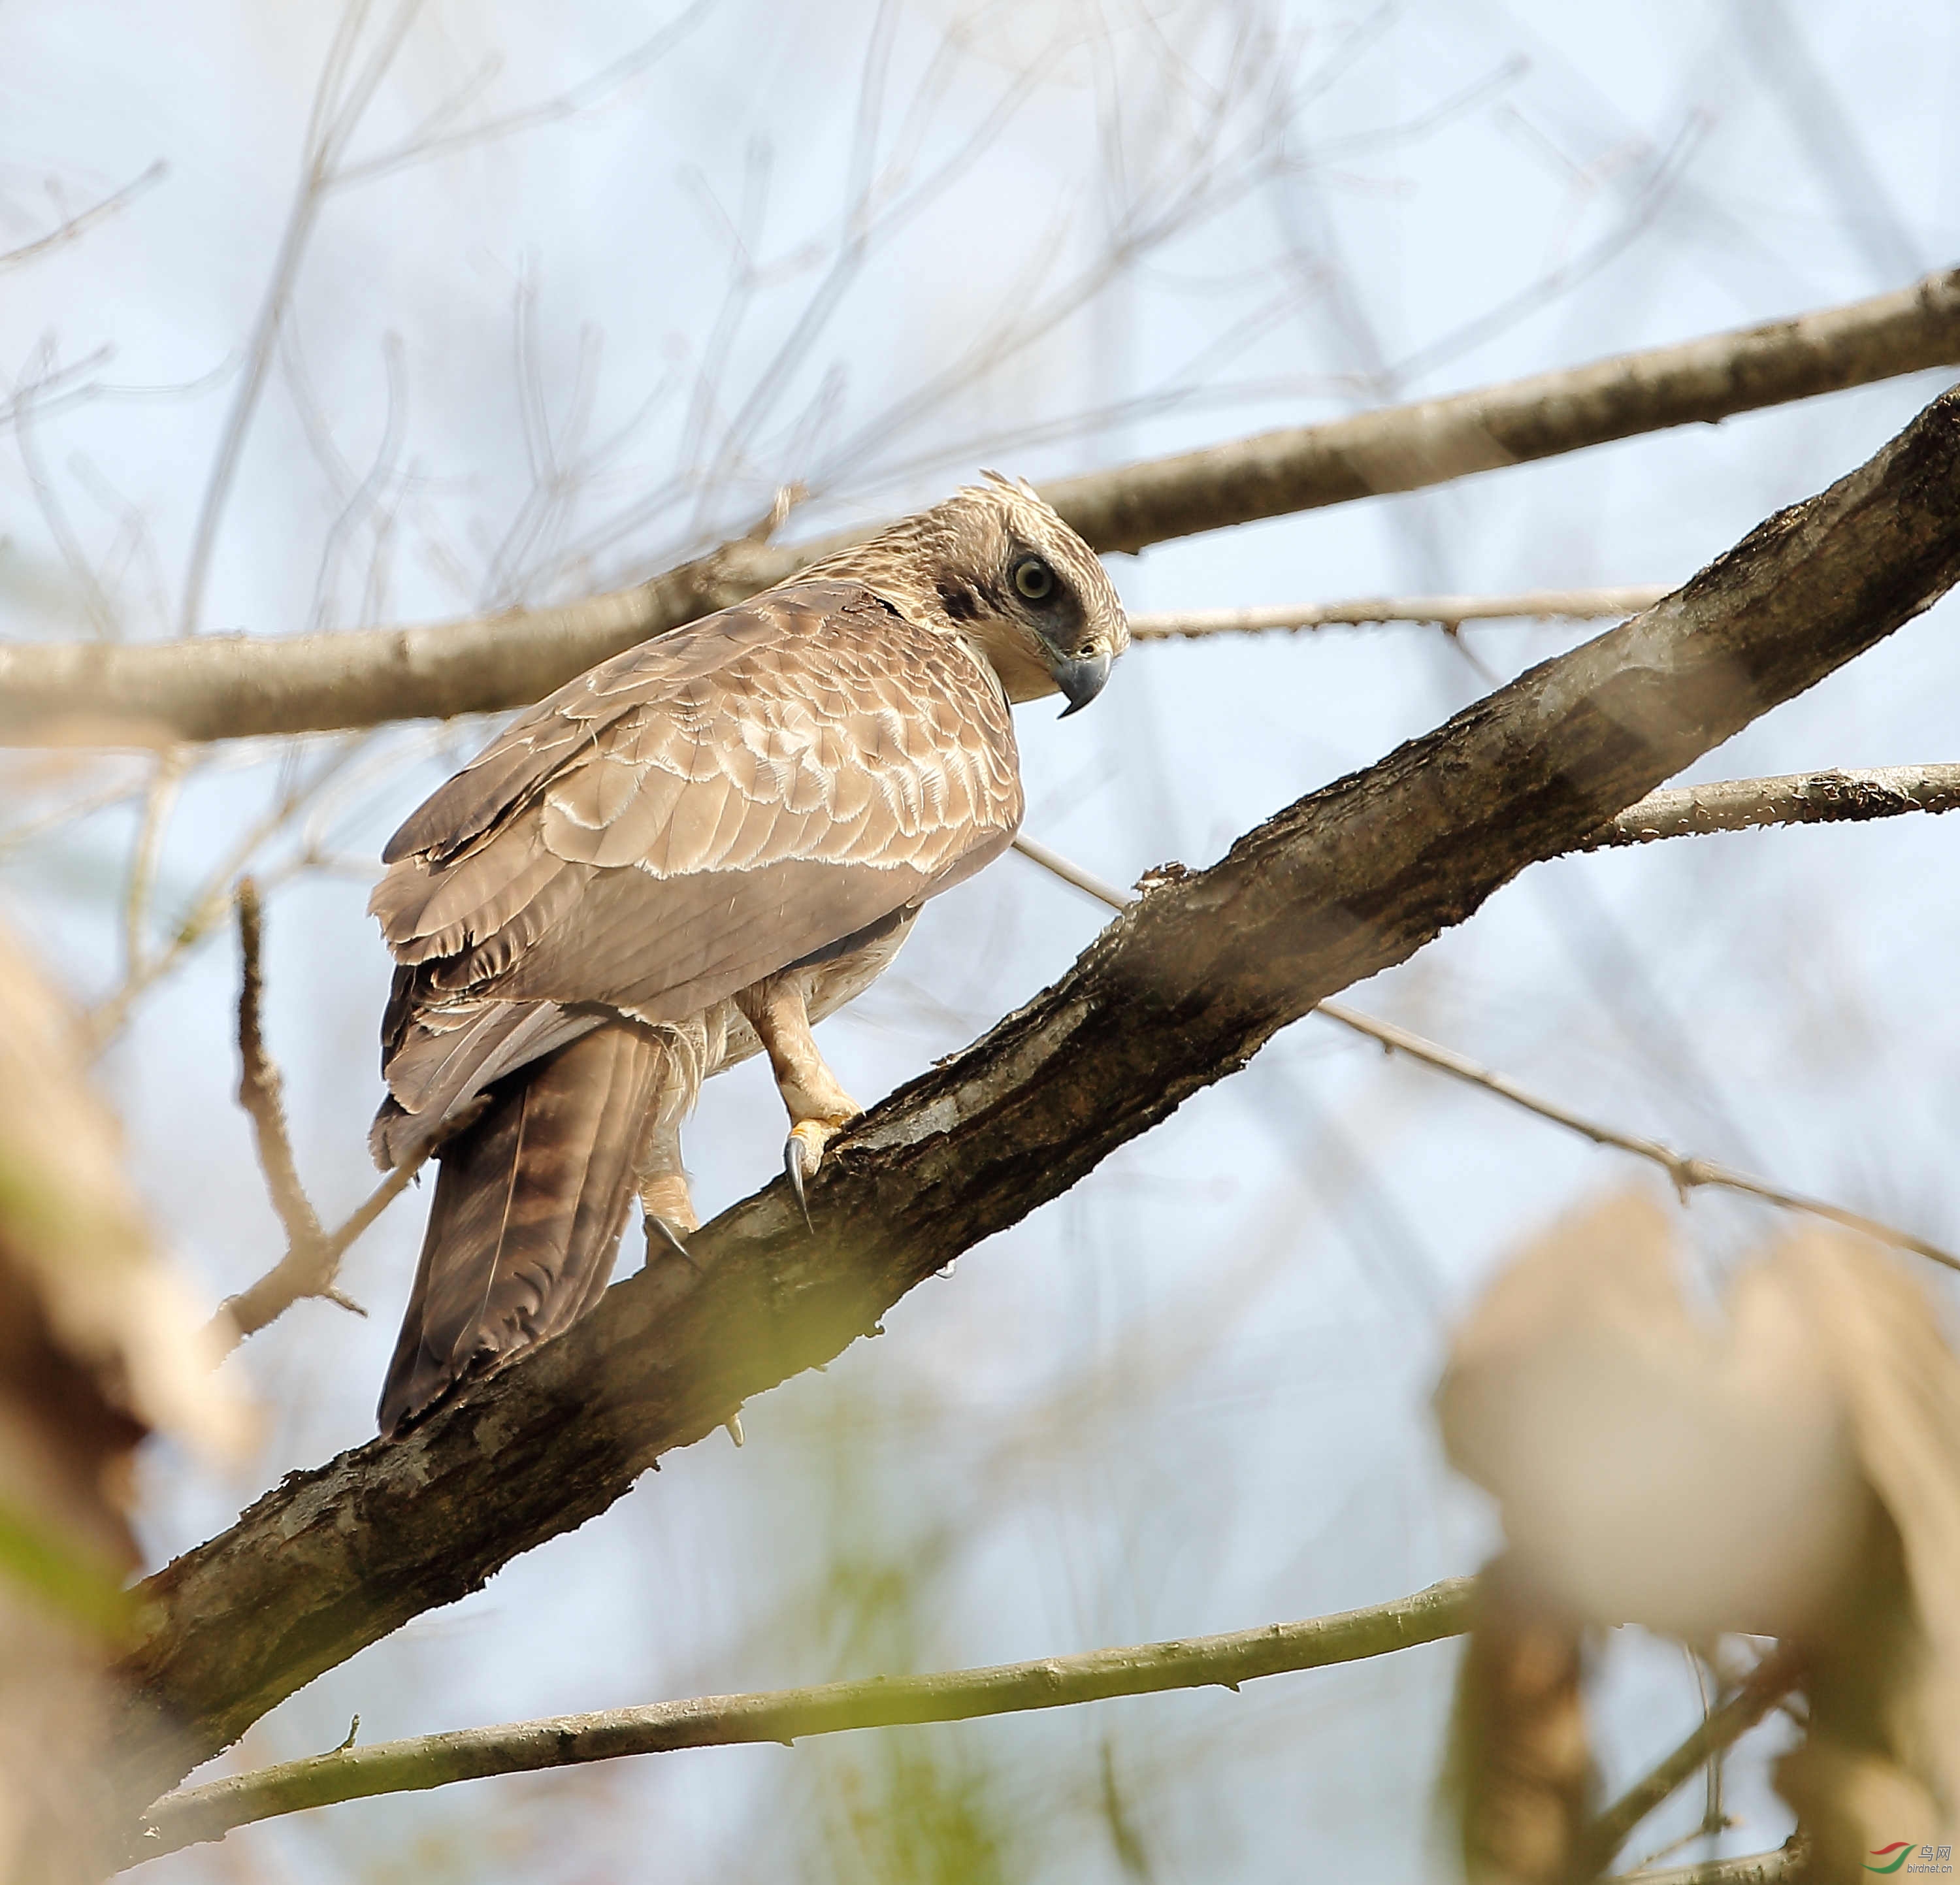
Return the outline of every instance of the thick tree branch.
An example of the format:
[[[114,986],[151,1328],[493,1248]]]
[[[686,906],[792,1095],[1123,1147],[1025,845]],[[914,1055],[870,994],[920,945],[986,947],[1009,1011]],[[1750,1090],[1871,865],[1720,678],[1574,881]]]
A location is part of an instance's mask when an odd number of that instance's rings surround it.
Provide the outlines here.
[[[1278,432],[1052,484],[1044,493],[1097,549],[1123,550],[1262,517],[1434,483],[1655,430],[1700,422],[1960,361],[1960,269],[1892,294],[1795,318],[1449,396]],[[743,539],[637,587],[570,606],[418,628],[120,646],[95,642],[0,647],[0,740],[167,742],[341,728],[528,705],[600,659],[776,581],[845,537],[781,549]]]
[[[1949,269],[1894,293],[1783,320],[1542,374],[1494,387],[1271,434],[1234,444],[1063,481],[1043,493],[1098,549],[1135,551],[1158,542],[1258,518],[1427,486],[1680,425],[1707,422],[1960,359],[1960,269]]]
[[[961,1721],[1180,1689],[1222,1686],[1382,1655],[1461,1634],[1468,1627],[1471,1578],[1456,1578],[1389,1603],[1312,1619],[1222,1634],[929,1675],[875,1678],[774,1692],[699,1698],[341,1749],[167,1795],[145,1814],[132,1862],[220,1837],[234,1827],[305,1809],[384,1794],[428,1789],[460,1781],[692,1747],[776,1742],[861,1728]]]
[[[810,1191],[811,1232],[780,1182],[724,1213],[689,1240],[692,1263],[654,1260],[565,1335],[460,1396],[394,1444],[374,1443],[283,1482],[223,1535],[183,1555],[148,1583],[155,1623],[129,1672],[163,1731],[135,1736],[126,1778],[145,1801],[297,1688],[422,1611],[466,1594],[514,1556],[602,1511],[666,1451],[711,1432],[745,1399],[842,1352],[905,1294],[983,1238],[1020,1221],[1204,1087],[1242,1067],[1274,1033],[1351,983],[1405,959],[1535,861],[1559,854],[1771,707],[1810,686],[1930,605],[1960,576],[1960,395],[1947,395],[1828,492],[1777,515],[1655,609],[1533,670],[1373,766],[1310,794],[1249,833],[1209,870],[1156,873],[1149,893],[1099,936],[1065,976],[963,1053],[893,1094],[840,1138]]]

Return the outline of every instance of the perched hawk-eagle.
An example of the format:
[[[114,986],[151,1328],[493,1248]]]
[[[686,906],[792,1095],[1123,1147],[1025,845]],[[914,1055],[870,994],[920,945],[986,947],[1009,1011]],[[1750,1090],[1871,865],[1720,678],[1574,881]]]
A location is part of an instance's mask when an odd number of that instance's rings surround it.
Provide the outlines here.
[[[383,1170],[438,1147],[441,1167],[416,1278],[377,1413],[391,1435],[461,1381],[565,1329],[604,1288],[636,1192],[651,1237],[675,1245],[695,1227],[678,1136],[705,1078],[758,1050],[767,1052],[792,1124],[784,1161],[799,1199],[828,1142],[859,1110],[824,1063],[810,1030],[887,966],[925,900],[973,874],[1009,845],[1023,807],[1009,704],[1060,691],[1072,712],[1094,697],[1128,639],[1124,611],[1096,556],[1029,486],[990,479],[807,568],[794,580],[600,664],[523,715],[418,810],[393,837],[371,906],[398,964],[382,1030],[386,1097],[371,1138]]]

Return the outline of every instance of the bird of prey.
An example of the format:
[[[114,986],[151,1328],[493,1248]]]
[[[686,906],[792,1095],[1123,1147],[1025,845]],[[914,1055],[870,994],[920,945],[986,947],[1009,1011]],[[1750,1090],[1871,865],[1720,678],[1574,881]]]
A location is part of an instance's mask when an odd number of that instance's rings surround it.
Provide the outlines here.
[[[1123,610],[1096,555],[1029,487],[988,473],[988,481],[808,566],[792,580],[599,664],[521,716],[410,817],[391,840],[371,906],[397,963],[383,1028],[384,1098],[370,1142],[384,1170],[435,1149],[441,1166],[414,1287],[377,1412],[391,1436],[465,1380],[565,1329],[597,1300],[637,1193],[650,1240],[678,1248],[695,1226],[678,1134],[705,1077],[756,1052],[767,1053],[791,1123],[784,1164],[800,1202],[829,1141],[859,1110],[822,1059],[810,1025],[858,994],[889,964],[926,900],[970,876],[1008,847],[1024,805],[1009,704],[1060,692],[1071,714],[1095,697],[1129,637]]]

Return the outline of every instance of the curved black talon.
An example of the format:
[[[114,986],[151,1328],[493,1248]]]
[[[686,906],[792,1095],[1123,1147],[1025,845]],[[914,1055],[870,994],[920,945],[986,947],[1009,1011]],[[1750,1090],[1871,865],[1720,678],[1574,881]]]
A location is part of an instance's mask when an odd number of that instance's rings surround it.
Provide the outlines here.
[[[684,1243],[670,1224],[663,1218],[650,1212],[643,1214],[644,1227],[650,1247],[657,1236],[673,1254],[676,1254],[698,1275],[704,1273]]]
[[[807,1230],[813,1230],[807,1203],[804,1175],[802,1163],[802,1142],[792,1134],[785,1144],[784,1170],[799,1208],[804,1218]]]

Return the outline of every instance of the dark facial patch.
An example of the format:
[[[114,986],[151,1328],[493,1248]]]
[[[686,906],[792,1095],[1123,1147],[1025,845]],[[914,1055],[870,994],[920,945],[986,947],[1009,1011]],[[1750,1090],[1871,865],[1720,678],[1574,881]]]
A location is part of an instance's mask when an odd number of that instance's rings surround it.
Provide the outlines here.
[[[977,619],[980,613],[979,601],[972,590],[950,579],[942,580],[937,588],[939,598],[949,617],[956,621],[969,622]]]

